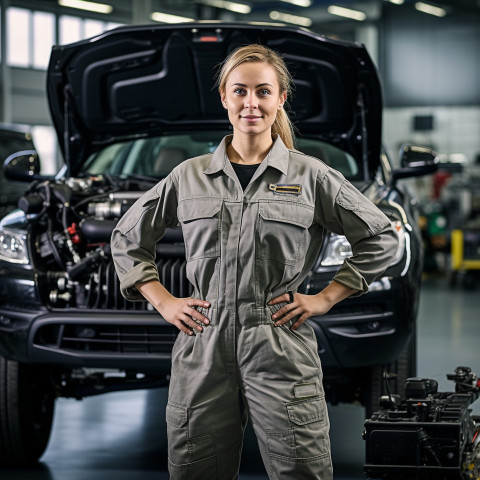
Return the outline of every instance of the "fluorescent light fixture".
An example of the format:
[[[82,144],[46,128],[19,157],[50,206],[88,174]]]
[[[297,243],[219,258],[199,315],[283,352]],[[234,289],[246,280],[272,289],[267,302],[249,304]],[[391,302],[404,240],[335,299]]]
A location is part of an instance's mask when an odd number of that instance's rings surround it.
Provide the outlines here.
[[[332,5],[327,8],[328,13],[335,15],[344,17],[352,19],[359,21],[364,21],[366,18],[366,14],[363,12],[342,7],[333,5]]]
[[[251,21],[253,22],[248,22],[249,25],[268,26],[275,26],[277,27],[281,25],[285,26],[286,25],[278,22],[272,22],[264,21],[266,22],[256,21]]]
[[[158,12],[152,12],[151,17],[151,19],[158,22],[167,23],[171,24],[174,23],[193,22],[194,20],[195,19],[175,15]]]
[[[391,3],[397,4],[398,5],[402,5],[404,2],[404,0],[385,0]]]
[[[305,7],[310,7],[312,3],[311,0],[280,0],[286,3],[292,4],[296,6]]]
[[[110,14],[113,10],[113,8],[111,5],[93,2],[81,0],[58,0],[58,5],[65,7],[73,8],[106,14]]]
[[[199,0],[199,2],[205,5],[223,9],[231,11],[236,13],[247,14],[251,13],[251,8],[249,5],[225,0]]]
[[[425,13],[439,17],[444,17],[447,13],[445,9],[429,4],[421,2],[417,2],[416,4],[415,2],[415,8],[420,11],[424,13]]]
[[[310,27],[312,24],[312,20],[309,18],[280,12],[276,11],[271,11],[269,15],[272,20],[278,20],[293,24],[299,25],[305,27]]]

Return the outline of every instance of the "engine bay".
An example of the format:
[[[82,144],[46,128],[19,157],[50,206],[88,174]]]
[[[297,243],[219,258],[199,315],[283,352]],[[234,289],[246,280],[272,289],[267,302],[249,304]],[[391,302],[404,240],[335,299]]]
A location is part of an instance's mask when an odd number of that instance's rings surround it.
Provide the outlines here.
[[[33,182],[17,206],[26,214],[28,222],[31,261],[39,276],[38,288],[45,304],[52,308],[126,308],[125,304],[119,293],[119,287],[110,253],[110,237],[119,219],[145,191],[154,186],[158,179],[137,176],[125,178],[99,175]],[[159,248],[161,256],[160,263],[184,263],[183,239],[180,229],[168,231]],[[164,265],[164,270],[172,270]]]

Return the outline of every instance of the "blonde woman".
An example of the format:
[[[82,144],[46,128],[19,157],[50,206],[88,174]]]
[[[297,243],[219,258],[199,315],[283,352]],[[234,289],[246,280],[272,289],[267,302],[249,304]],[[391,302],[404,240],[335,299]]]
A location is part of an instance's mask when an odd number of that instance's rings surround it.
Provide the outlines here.
[[[327,313],[333,305],[351,295],[366,292],[369,283],[387,268],[396,251],[397,237],[388,219],[336,171],[317,159],[293,150],[292,128],[284,107],[290,92],[291,78],[281,56],[262,45],[249,45],[235,50],[223,63],[219,77],[219,95],[233,129],[233,134],[224,138],[214,153],[184,161],[134,205],[119,223],[112,237],[112,250],[123,293],[130,300],[147,299],[166,321],[176,325],[181,332],[173,348],[171,380],[166,416],[169,446],[169,467],[171,479],[228,480],[237,478],[245,426],[250,418],[270,480],[332,479],[328,418],[322,383],[321,366],[314,332],[305,320]],[[175,298],[160,283],[154,260],[155,246],[167,228],[181,223],[186,246],[187,274],[195,289],[192,298]],[[326,229],[348,236],[354,255],[346,261],[331,283],[317,295],[304,295],[296,292],[317,257]]]

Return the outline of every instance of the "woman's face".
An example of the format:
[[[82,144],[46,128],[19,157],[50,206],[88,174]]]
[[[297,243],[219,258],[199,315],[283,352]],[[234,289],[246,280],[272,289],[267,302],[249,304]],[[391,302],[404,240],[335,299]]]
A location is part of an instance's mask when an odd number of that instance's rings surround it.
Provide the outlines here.
[[[265,62],[245,62],[233,69],[228,76],[225,85],[225,90],[221,95],[223,106],[227,109],[229,118],[235,132],[251,135],[256,135],[264,133],[271,134],[271,127],[274,122],[278,111],[283,105],[286,99],[287,93],[281,92],[274,68]]]

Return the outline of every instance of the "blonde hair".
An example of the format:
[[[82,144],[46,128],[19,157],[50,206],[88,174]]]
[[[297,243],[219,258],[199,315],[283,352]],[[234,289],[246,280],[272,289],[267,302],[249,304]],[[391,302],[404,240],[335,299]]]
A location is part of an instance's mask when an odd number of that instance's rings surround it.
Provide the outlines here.
[[[246,46],[237,48],[225,59],[221,66],[217,81],[219,93],[222,95],[225,91],[225,86],[228,75],[239,65],[246,62],[263,62],[268,64],[273,67],[276,73],[281,93],[287,91],[287,97],[291,95],[293,82],[290,74],[282,57],[270,48],[257,44],[252,44]],[[276,118],[272,126],[272,134],[278,134],[288,149],[294,149],[294,143],[293,126],[284,108],[281,108],[277,113]]]

